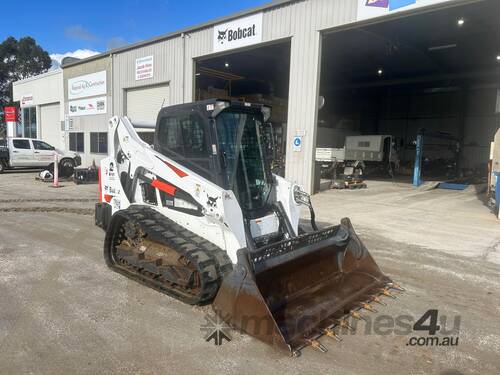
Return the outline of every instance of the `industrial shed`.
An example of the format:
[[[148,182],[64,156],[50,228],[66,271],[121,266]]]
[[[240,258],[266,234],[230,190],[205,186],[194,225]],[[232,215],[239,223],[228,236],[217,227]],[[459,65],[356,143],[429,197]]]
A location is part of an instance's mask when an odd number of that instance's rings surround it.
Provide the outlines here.
[[[104,147],[92,147],[91,133],[105,133],[106,119],[112,115],[126,115],[139,124],[153,124],[158,111],[165,106],[212,97],[265,103],[274,107],[272,120],[279,152],[276,171],[312,192],[321,172],[316,163],[316,148],[343,148],[346,135],[390,135],[398,156],[398,168],[404,182],[410,182],[416,155],[416,138],[422,131],[426,132],[421,169],[423,178],[447,179],[449,168],[462,175],[486,172],[490,142],[498,125],[500,51],[496,15],[500,11],[498,1],[487,0],[281,0],[220,19],[110,51],[84,60],[70,61],[63,65],[64,93],[65,133],[83,132],[85,162],[98,158]],[[68,79],[106,71],[106,92],[87,98],[106,97],[106,112],[81,117],[81,113],[69,113]],[[103,145],[105,136],[93,134],[92,139]],[[73,139],[72,145],[82,143],[81,139]]]

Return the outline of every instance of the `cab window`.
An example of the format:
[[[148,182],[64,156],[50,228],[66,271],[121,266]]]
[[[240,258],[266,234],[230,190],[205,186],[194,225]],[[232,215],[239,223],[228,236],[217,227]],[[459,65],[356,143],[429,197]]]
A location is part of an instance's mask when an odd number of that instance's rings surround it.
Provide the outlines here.
[[[203,120],[196,114],[191,113],[178,116],[165,117],[160,120],[156,141],[158,150],[168,157],[181,162],[186,162],[195,172],[207,177],[210,177],[210,164],[211,162],[209,149],[208,138]]]
[[[29,140],[15,139],[14,141],[13,139],[13,144],[14,148],[19,149],[28,149],[32,148],[30,146]]]
[[[56,149],[54,147],[42,141],[33,140],[32,142],[33,142],[34,149],[39,150],[51,151]]]

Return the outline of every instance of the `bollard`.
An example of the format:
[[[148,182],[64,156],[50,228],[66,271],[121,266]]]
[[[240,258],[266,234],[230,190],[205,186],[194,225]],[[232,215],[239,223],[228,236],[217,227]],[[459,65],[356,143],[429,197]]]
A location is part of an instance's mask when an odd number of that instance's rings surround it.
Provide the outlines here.
[[[424,142],[423,134],[418,134],[416,144],[416,152],[414,169],[413,180],[413,185],[414,187],[418,187],[422,184],[421,175],[421,167],[423,152],[423,140]]]
[[[496,181],[495,188],[495,207],[497,215],[497,218],[500,219],[500,172],[495,172]]]
[[[53,186],[54,188],[58,188],[59,187],[58,170],[58,155],[56,152],[54,155],[54,173]]]

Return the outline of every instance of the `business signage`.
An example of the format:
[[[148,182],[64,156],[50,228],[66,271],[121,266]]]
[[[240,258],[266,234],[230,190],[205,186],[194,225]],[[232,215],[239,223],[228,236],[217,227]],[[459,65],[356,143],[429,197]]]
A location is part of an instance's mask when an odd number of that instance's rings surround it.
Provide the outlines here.
[[[106,114],[106,96],[101,97],[90,98],[73,101],[68,102],[68,111],[69,117],[83,116],[90,115]]]
[[[100,95],[106,95],[106,71],[102,71],[95,73],[89,74],[73,78],[68,80],[68,100]]]
[[[135,60],[135,80],[141,80],[146,79],[153,78],[154,59],[153,56],[147,56],[145,57],[139,58]]]
[[[293,139],[292,147],[294,152],[300,152],[302,149],[302,136],[300,135],[296,135]]]
[[[17,108],[15,107],[10,106],[8,107],[4,107],[4,114],[5,122],[17,122]]]
[[[358,0],[358,10],[357,19],[362,20],[386,15],[394,13],[418,8],[454,0]]]
[[[34,104],[33,94],[26,94],[21,97],[20,104],[21,107],[26,107],[35,105]]]
[[[224,51],[230,49],[242,47],[262,42],[262,24],[263,14],[259,13],[254,15],[238,19],[234,21],[214,26],[213,33],[213,48],[214,52]]]

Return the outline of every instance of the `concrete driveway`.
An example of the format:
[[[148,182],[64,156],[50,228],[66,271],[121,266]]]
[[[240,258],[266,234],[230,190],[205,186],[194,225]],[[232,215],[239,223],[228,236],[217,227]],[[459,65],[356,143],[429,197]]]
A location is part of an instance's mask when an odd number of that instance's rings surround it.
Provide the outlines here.
[[[356,191],[331,191],[317,195],[313,199],[319,221],[336,223],[341,217],[350,216],[354,225],[382,269],[408,290],[396,300],[387,299],[388,306],[379,306],[377,314],[367,313],[370,325],[360,321],[354,334],[345,334],[342,343],[324,337],[320,341],[330,350],[324,354],[308,348],[297,358],[292,359],[249,337],[232,331],[232,340],[220,346],[205,342],[200,328],[211,313],[210,307],[190,307],[108,270],[102,258],[103,232],[93,225],[93,206],[96,196],[97,185],[74,186],[71,182],[57,190],[34,180],[34,174],[0,174],[0,372],[7,374],[112,374],[219,373],[364,374],[403,373],[418,374],[500,374],[500,305],[500,258],[499,254],[500,224],[473,192],[413,190],[410,186],[371,182],[368,189]],[[411,337],[427,336],[425,332],[402,334],[391,328],[382,329],[375,320],[378,315],[390,320],[405,317],[413,323],[429,309],[437,309],[440,317],[447,317],[446,328],[453,331],[443,336],[459,337],[458,346],[408,346]],[[460,317],[459,330],[452,330],[454,319]]]

